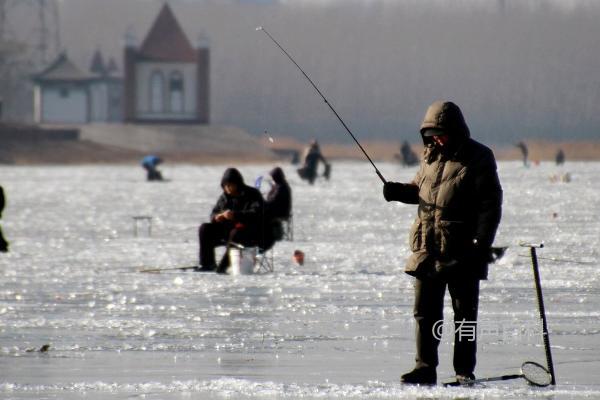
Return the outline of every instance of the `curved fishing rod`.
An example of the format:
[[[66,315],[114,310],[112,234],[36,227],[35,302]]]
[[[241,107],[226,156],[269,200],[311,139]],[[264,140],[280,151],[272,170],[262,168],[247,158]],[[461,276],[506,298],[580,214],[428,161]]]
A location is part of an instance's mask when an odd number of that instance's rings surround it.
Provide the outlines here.
[[[258,31],[263,31],[279,48],[293,63],[310,83],[312,86],[322,98],[347,131],[363,153],[370,163],[374,168],[376,173],[383,183],[387,183],[386,179],[382,175],[362,146],[336,111],[326,98],[314,83],[299,65],[292,57],[273,37],[264,27],[260,26],[255,29]]]

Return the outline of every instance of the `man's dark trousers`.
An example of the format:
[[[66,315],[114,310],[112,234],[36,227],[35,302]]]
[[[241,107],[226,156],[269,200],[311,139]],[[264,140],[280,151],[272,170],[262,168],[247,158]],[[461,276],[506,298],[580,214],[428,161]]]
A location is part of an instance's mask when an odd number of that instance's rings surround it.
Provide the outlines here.
[[[222,246],[227,246],[228,251],[230,241],[231,242],[247,246],[254,243],[257,236],[255,232],[250,229],[242,228],[236,228],[234,224],[227,222],[220,222],[218,223],[213,222],[202,224],[199,229],[199,257],[200,265],[204,267],[216,267],[215,256],[215,247]],[[229,263],[228,252],[226,252],[220,264],[222,268],[228,267]]]
[[[438,348],[441,337],[443,321],[444,296],[447,285],[451,296],[454,314],[455,330],[453,363],[456,374],[467,375],[473,373],[475,368],[477,347],[476,340],[476,328],[479,291],[479,279],[468,279],[446,282],[432,278],[417,278],[415,284],[415,296],[414,317],[416,321],[416,344],[417,348],[416,361],[416,368],[428,367],[436,368],[438,364]]]

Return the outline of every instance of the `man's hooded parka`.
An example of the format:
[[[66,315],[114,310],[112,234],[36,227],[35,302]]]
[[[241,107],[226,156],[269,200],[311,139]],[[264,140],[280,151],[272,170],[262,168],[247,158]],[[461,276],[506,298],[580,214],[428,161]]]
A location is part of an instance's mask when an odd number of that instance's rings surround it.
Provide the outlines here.
[[[418,213],[410,232],[409,244],[413,253],[407,263],[405,271],[413,276],[438,275],[447,279],[460,279],[465,278],[486,279],[489,250],[494,239],[501,215],[502,191],[498,177],[494,155],[489,148],[470,138],[470,133],[459,107],[453,103],[439,101],[432,104],[427,111],[420,129],[425,148],[420,167],[413,181],[409,184],[394,184],[389,200],[395,200],[418,205]],[[442,148],[434,145],[432,138],[422,134],[429,129],[440,130],[449,136],[448,145]]]

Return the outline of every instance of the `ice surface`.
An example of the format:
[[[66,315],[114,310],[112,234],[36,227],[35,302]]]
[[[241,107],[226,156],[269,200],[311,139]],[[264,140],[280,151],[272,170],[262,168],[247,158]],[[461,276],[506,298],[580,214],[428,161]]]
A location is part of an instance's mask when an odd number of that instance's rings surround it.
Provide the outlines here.
[[[168,182],[148,183],[139,166],[1,166],[0,179],[9,200],[0,223],[11,244],[11,252],[0,257],[0,398],[29,399],[116,398],[174,399],[185,398],[372,398],[376,399],[449,398],[600,398],[600,273],[596,264],[600,247],[599,163],[569,163],[559,168],[547,162],[527,169],[515,161],[498,164],[505,195],[504,216],[495,244],[510,246],[504,258],[491,268],[490,279],[482,284],[477,377],[516,373],[522,361],[545,362],[530,261],[519,241],[544,242],[546,247],[538,252],[558,385],[554,388],[533,389],[520,380],[492,383],[476,388],[416,388],[399,385],[399,375],[413,367],[412,279],[401,271],[408,255],[407,238],[416,207],[383,201],[380,182],[369,163],[336,162],[331,180],[309,185],[299,180],[292,166],[283,166],[294,190],[294,242],[279,242],[275,249],[275,274],[235,277],[174,271],[157,274],[138,273],[138,268],[187,266],[197,263],[197,226],[205,220],[219,193],[219,179],[226,166],[163,165]],[[448,322],[440,350],[439,380],[452,376],[450,338],[452,325]],[[416,169],[381,163],[380,170],[388,180],[409,181]],[[272,164],[240,167],[248,183],[273,168]],[[152,215],[151,237],[142,221],[135,237],[133,216]],[[297,266],[291,258],[295,248],[306,254],[304,267]],[[553,184],[549,176],[569,172],[573,181]],[[36,351],[45,344],[52,345],[47,353]],[[446,318],[452,318],[448,304]]]

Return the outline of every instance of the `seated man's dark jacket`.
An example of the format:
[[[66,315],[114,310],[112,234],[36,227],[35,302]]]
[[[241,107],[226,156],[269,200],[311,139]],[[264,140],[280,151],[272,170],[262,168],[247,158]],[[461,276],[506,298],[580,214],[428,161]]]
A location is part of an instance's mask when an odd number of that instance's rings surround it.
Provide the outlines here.
[[[270,173],[275,183],[271,190],[268,193],[265,205],[267,219],[269,220],[278,219],[285,220],[289,218],[291,214],[292,201],[291,194],[291,189],[283,174],[282,170],[280,168],[276,168]]]
[[[224,221],[223,223],[232,224],[232,229],[236,227],[251,230],[257,234],[257,240],[262,230],[263,220],[263,199],[261,193],[256,189],[245,184],[241,175],[235,168],[229,168],[225,173],[222,180],[222,186],[227,182],[232,182],[237,184],[239,193],[238,196],[230,196],[223,192],[219,198],[211,213],[211,221],[215,222],[215,216],[220,213],[226,210],[231,210],[234,214],[234,221]]]

